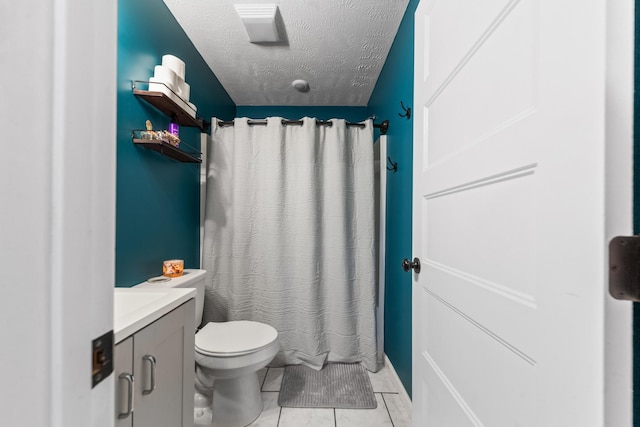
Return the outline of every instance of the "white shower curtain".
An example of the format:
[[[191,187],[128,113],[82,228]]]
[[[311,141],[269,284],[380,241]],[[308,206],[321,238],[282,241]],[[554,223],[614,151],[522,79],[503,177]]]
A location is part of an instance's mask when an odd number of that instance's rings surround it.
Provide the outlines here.
[[[235,119],[235,126],[218,126],[218,119],[212,118],[212,135],[208,166],[203,252],[203,268],[208,271],[204,321],[252,320],[271,324],[279,333],[280,351],[270,366],[302,364],[318,369],[326,362],[362,363],[368,370],[377,371],[375,304],[376,294],[373,129],[371,120],[366,121],[364,128],[347,126],[344,120],[332,119],[332,126],[316,125],[316,119],[304,118],[302,125],[283,125],[280,117],[267,118],[267,125],[253,125],[245,118]]]

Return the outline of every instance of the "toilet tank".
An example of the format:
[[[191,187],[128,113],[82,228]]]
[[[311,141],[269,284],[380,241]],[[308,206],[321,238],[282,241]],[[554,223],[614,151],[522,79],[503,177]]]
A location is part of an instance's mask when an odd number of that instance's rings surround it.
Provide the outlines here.
[[[195,317],[195,324],[198,328],[202,322],[203,311],[205,290],[205,282],[204,282],[206,271],[198,269],[185,269],[182,276],[173,278],[170,278],[162,276],[153,278],[134,286],[137,287],[174,288],[195,288],[197,291]]]

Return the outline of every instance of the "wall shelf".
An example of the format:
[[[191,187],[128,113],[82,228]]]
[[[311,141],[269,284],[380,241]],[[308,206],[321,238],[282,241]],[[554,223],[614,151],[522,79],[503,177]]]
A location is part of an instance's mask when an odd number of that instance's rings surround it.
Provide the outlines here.
[[[180,126],[197,127],[204,133],[210,124],[197,116],[193,117],[184,107],[180,105],[165,92],[144,90],[138,86],[149,85],[149,82],[135,80],[132,83],[133,94],[143,99],[171,118],[175,118],[176,121]],[[166,90],[177,98],[182,99],[173,91],[169,87],[165,86]],[[159,86],[162,83],[154,83]]]
[[[141,86],[149,88],[149,82],[134,80],[132,83],[132,90],[134,95],[143,99],[170,118],[174,122],[181,126],[199,128],[201,132],[205,132],[210,123],[204,121],[195,114],[195,109],[193,109],[169,87],[161,83],[154,83],[153,87],[162,89],[162,91],[151,91],[141,89]],[[171,144],[165,139],[161,138],[162,131],[158,133],[134,130],[132,132],[132,141],[135,144],[154,151],[183,163],[201,163],[201,153],[186,144],[182,143],[193,151],[188,151]]]
[[[157,152],[180,162],[187,163],[201,163],[202,161],[200,157],[201,153],[183,143],[185,145],[194,150],[192,152],[186,151],[183,149],[175,146],[162,139],[151,139],[141,138],[140,135],[143,131],[135,130],[132,133],[132,140],[134,144]]]

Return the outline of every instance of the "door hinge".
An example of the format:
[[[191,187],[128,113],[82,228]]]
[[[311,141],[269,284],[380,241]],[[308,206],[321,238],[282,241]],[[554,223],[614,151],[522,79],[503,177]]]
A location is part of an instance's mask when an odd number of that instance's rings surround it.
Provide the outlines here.
[[[609,246],[609,292],[612,297],[622,300],[640,301],[640,236],[617,236],[610,241]]]

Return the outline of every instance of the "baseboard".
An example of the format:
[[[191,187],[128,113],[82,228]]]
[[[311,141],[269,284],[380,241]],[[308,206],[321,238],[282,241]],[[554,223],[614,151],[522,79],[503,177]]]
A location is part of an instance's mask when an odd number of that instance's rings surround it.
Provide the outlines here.
[[[411,399],[408,394],[395,369],[386,354],[384,354],[384,363],[389,369],[393,379],[396,384],[396,388],[401,391],[399,391],[399,395],[404,406],[407,414],[411,416],[412,412],[412,403]]]

